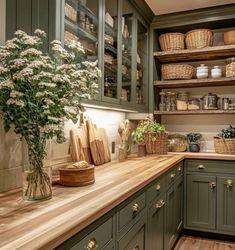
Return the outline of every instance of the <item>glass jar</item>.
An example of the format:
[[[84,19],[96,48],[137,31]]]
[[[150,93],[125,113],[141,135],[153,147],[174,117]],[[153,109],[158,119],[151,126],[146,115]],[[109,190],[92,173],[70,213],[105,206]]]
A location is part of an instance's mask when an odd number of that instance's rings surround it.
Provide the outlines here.
[[[228,58],[226,61],[226,77],[235,77],[235,57],[231,57],[233,58]]]
[[[166,92],[166,111],[171,111],[171,92]]]
[[[159,110],[161,111],[165,111],[166,109],[166,99],[165,101],[166,97],[166,93],[164,92],[160,92],[160,99]]]
[[[176,93],[172,92],[171,95],[171,99],[170,97],[171,101],[170,100],[171,103],[171,111],[175,111],[176,109]]]
[[[177,110],[187,110],[188,99],[189,93],[184,91],[180,91],[177,93],[177,97],[176,104]]]
[[[188,101],[188,110],[199,110],[200,108],[200,100],[197,98],[190,98]]]

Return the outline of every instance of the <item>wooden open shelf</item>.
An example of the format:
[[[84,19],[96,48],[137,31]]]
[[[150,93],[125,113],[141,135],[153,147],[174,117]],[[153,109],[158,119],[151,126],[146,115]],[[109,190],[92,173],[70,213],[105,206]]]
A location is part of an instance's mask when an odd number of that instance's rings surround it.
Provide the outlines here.
[[[222,46],[216,46],[199,49],[186,49],[182,50],[166,51],[162,51],[154,52],[154,57],[160,61],[162,63],[180,62],[189,61],[211,60],[223,59],[235,56],[235,45],[224,45]]]
[[[155,86],[162,89],[179,88],[188,88],[199,87],[218,86],[235,86],[235,77],[223,77],[215,79],[211,78],[201,79],[179,80],[170,80],[154,81],[154,86]]]
[[[157,115],[205,115],[212,114],[210,115],[219,114],[235,114],[235,110],[187,110],[183,111],[154,111],[154,114]]]

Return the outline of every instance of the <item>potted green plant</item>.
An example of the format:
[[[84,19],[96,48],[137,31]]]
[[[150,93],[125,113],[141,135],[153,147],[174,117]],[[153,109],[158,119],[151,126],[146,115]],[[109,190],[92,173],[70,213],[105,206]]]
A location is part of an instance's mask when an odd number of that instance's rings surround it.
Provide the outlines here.
[[[189,142],[189,151],[192,152],[199,152],[200,150],[199,141],[202,137],[202,134],[200,133],[196,133],[192,132],[188,134],[187,133],[187,138]]]
[[[167,145],[165,145],[165,137],[167,134],[165,130],[165,127],[155,121],[148,119],[149,120],[144,120],[140,122],[136,129],[132,132],[132,137],[134,141],[134,142],[138,144],[138,151],[139,151],[138,155],[144,155],[143,151],[146,149],[147,153],[159,153],[159,155],[162,151],[162,154],[167,152]],[[160,139],[162,141],[165,146],[164,148],[159,146]]]
[[[52,194],[50,169],[44,166],[44,159],[46,155],[46,141],[50,139],[55,139],[59,142],[62,142],[64,138],[64,123],[65,119],[70,119],[74,122],[77,122],[77,117],[82,108],[81,101],[92,97],[98,90],[97,80],[100,75],[100,71],[96,66],[98,62],[83,62],[79,59],[85,51],[79,42],[73,42],[69,45],[67,50],[63,48],[60,41],[53,41],[51,44],[51,55],[44,54],[40,49],[46,35],[44,31],[36,30],[34,36],[27,35],[25,32],[18,30],[15,34],[14,38],[6,42],[5,46],[0,47],[0,111],[6,132],[11,128],[26,142],[28,154],[28,164],[24,166],[23,173],[23,198],[26,200],[42,200],[51,198]]]

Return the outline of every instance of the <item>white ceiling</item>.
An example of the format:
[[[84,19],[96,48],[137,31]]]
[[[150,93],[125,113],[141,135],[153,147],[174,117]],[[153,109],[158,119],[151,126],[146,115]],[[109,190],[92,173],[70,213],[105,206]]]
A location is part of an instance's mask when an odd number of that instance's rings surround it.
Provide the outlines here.
[[[164,14],[182,11],[197,9],[215,6],[228,4],[235,3],[235,0],[145,0],[155,14],[156,15]]]

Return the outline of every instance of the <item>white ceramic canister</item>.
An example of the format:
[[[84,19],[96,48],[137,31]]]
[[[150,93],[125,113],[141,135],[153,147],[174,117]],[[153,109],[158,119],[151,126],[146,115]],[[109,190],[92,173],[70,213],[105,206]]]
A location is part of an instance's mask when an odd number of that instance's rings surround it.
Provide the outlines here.
[[[218,66],[214,66],[213,70],[212,68],[211,71],[211,77],[214,78],[220,78],[222,75],[222,69]]]
[[[197,70],[196,74],[197,78],[201,79],[202,78],[207,78],[208,76],[208,66],[206,66],[203,64],[201,64],[198,68],[197,66]]]

